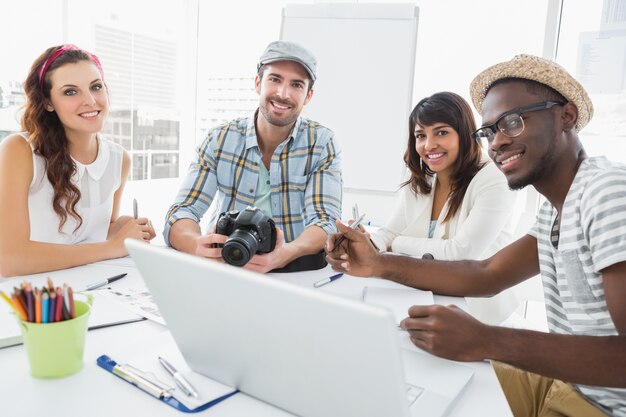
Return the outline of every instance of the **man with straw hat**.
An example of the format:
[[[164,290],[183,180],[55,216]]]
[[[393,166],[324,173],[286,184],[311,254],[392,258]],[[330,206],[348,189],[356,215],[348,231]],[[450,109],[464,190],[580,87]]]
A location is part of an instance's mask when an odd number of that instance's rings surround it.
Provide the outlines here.
[[[479,322],[455,306],[413,306],[401,326],[408,331],[415,345],[441,357],[464,361],[491,359],[515,416],[626,416],[626,268],[626,168],[611,164],[605,157],[587,157],[578,135],[593,116],[593,106],[584,88],[564,69],[551,61],[530,55],[519,55],[511,60],[489,67],[472,81],[470,89],[473,102],[483,119],[482,127],[473,134],[478,139],[486,139],[490,156],[506,177],[510,187],[518,190],[530,184],[547,199],[539,211],[536,224],[528,234],[488,259],[481,261],[440,262],[381,254],[372,247],[367,235],[338,223],[339,231],[347,237],[339,248],[334,248],[332,235],[327,242],[328,259],[334,269],[358,276],[380,276],[414,287],[454,296],[490,296],[541,273],[550,333],[490,326]]]

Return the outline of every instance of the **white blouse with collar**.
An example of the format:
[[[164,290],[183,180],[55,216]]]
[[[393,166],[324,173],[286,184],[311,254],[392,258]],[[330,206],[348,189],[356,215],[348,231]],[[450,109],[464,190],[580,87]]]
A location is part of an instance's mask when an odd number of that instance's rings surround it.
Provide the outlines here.
[[[75,231],[78,221],[69,214],[63,227],[59,233],[59,218],[52,208],[53,188],[47,177],[45,159],[33,152],[33,178],[29,190],[28,202],[30,222],[30,240],[51,243],[67,244],[101,242],[106,240],[112,215],[114,195],[121,183],[123,154],[124,150],[120,145],[98,137],[98,152],[95,162],[86,165],[74,160],[77,169],[71,181],[77,186],[81,193],[81,197],[76,207],[76,211],[82,218],[82,225]],[[28,141],[28,134],[20,133],[23,138]]]

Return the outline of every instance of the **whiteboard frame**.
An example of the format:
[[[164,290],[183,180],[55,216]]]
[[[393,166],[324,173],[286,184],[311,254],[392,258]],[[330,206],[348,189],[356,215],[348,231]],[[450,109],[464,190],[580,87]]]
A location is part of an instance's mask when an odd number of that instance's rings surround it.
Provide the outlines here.
[[[335,131],[337,141],[342,150],[344,175],[344,189],[380,192],[396,192],[407,170],[402,159],[406,149],[408,118],[412,109],[419,8],[413,3],[322,3],[289,5],[283,9],[280,39],[294,41],[311,50],[318,59],[318,79],[314,87],[314,96],[303,112],[303,116],[314,120]],[[377,42],[370,42],[374,50],[368,50],[366,58],[363,54],[352,58],[349,54],[362,52],[346,51],[345,45],[340,44],[355,34],[341,29],[351,27],[363,31],[362,35],[372,37],[372,32],[365,29],[375,30],[387,24],[396,30],[385,33],[376,33]],[[348,68],[358,77],[356,83],[362,84],[362,96],[342,96],[344,83],[351,81],[337,75]],[[391,82],[396,87],[384,97],[374,97],[366,95],[372,90],[364,82]],[[403,73],[392,80],[381,80],[381,72],[390,68]],[[378,119],[375,106],[386,106],[382,111],[391,114]],[[321,102],[329,103],[333,97],[332,103],[338,103],[338,108],[316,104]],[[393,55],[391,60],[375,60],[376,56],[388,56]],[[367,59],[368,65],[349,65]],[[367,131],[359,132],[363,123],[368,123]],[[321,30],[311,31],[312,25]]]

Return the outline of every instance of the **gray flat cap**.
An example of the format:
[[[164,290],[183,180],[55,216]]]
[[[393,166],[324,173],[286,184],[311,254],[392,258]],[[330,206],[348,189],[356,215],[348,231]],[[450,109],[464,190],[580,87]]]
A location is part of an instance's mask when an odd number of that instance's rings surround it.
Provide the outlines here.
[[[317,63],[315,58],[312,53],[300,45],[293,42],[285,41],[275,41],[270,43],[260,58],[258,66],[280,61],[291,61],[296,62],[302,65],[310,75],[312,81],[316,81],[316,67]]]

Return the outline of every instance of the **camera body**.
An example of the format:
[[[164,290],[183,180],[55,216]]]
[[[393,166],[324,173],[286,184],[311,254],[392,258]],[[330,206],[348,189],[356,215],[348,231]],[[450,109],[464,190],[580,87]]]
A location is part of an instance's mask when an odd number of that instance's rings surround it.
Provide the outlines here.
[[[276,233],[275,222],[258,208],[249,206],[245,210],[241,211],[235,210],[221,213],[217,221],[216,229],[216,233],[229,236],[222,248],[222,257],[229,264],[237,266],[242,266],[249,262],[252,256],[257,253],[268,253],[273,251],[276,245]]]

